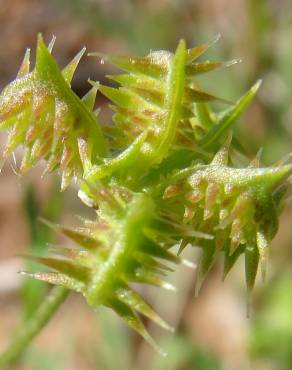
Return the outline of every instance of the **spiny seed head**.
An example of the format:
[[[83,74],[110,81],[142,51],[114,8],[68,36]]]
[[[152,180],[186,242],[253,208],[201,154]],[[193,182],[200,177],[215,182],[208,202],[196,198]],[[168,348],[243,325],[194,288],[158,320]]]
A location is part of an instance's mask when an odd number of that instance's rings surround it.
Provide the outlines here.
[[[266,267],[269,245],[277,230],[279,201],[274,195],[280,183],[282,187],[292,173],[292,165],[285,165],[281,167],[260,168],[252,166],[242,169],[228,167],[226,157],[226,146],[217,153],[210,165],[203,166],[183,181],[168,185],[164,193],[164,197],[169,209],[174,206],[177,218],[188,224],[195,230],[202,231],[214,235],[214,240],[206,240],[192,239],[185,236],[185,240],[202,247],[202,257],[197,280],[198,287],[202,284],[203,280],[214,263],[219,252],[224,251],[225,257],[224,277],[228,273],[240,254],[244,253],[246,257],[246,278],[248,290],[253,288],[257,270],[258,264],[262,264],[262,273],[264,277]],[[184,198],[185,207],[178,212],[177,202]]]
[[[208,72],[219,67],[229,66],[233,63],[196,62],[197,57],[201,54],[192,53],[192,49],[186,49],[185,44],[182,40],[174,54],[167,52],[153,52],[144,57],[118,57],[110,55],[91,54],[100,57],[104,61],[108,61],[127,73],[108,77],[119,85],[117,88],[100,85],[99,89],[112,103],[109,107],[114,111],[113,123],[101,127],[109,143],[110,151],[114,156],[104,164],[93,166],[87,176],[92,182],[105,179],[109,182],[112,176],[124,184],[132,185],[142,177],[145,182],[145,172],[151,172],[154,168],[163,169],[165,161],[176,163],[176,158],[189,158],[182,163],[189,165],[191,161],[199,156],[205,158],[213,155],[230,128],[254,97],[260,85],[259,81],[241,98],[229,108],[218,114],[212,112],[207,103],[218,100],[229,105],[231,103],[198,89],[194,79],[198,74]],[[204,44],[193,49],[207,51]]]
[[[72,241],[70,248],[53,248],[46,257],[30,257],[49,268],[48,272],[31,273],[32,277],[79,292],[83,295],[90,306],[104,305],[113,309],[149,342],[155,345],[138,316],[142,314],[164,327],[169,327],[130,285],[134,282],[175,290],[163,277],[172,270],[174,265],[184,261],[170,250],[179,244],[179,255],[187,245],[192,244],[202,247],[202,253],[197,280],[198,289],[220,252],[225,253],[224,276],[226,276],[241,254],[245,254],[247,291],[253,288],[259,263],[264,277],[269,245],[277,230],[278,218],[292,166],[285,164],[262,169],[259,164],[260,152],[247,168],[235,168],[229,165],[229,147],[232,146],[230,129],[254,97],[262,81],[259,81],[234,104],[201,90],[195,76],[238,62],[201,62],[196,59],[207,50],[211,44],[204,44],[188,50],[182,39],[175,52],[155,51],[144,57],[130,57],[95,54],[104,61],[108,61],[126,72],[108,77],[119,85],[115,88],[90,81],[92,88],[81,100],[71,90],[70,83],[84,49],[61,71],[51,54],[54,38],[47,48],[39,36],[34,70],[30,71],[30,51],[26,52],[16,79],[4,89],[0,97],[0,128],[8,130],[8,142],[4,150],[2,163],[19,146],[23,146],[24,154],[20,170],[25,171],[43,158],[47,163],[47,173],[58,167],[62,173],[62,190],[68,185],[74,176],[80,179],[79,197],[96,211],[96,220],[83,220],[81,226],[74,228],[53,226]],[[114,113],[112,123],[101,127],[93,110],[97,89],[109,99]],[[214,113],[209,103],[216,100],[229,106],[224,112]]]
[[[19,146],[24,147],[24,154],[20,168],[22,173],[44,158],[48,162],[45,172],[49,172],[56,168],[60,168],[62,175],[62,189],[65,189],[73,177],[82,177],[84,169],[93,156],[105,154],[105,148],[102,140],[98,141],[101,135],[93,110],[97,89],[95,85],[81,101],[69,87],[75,70],[85,50],[84,49],[61,71],[43,41],[39,35],[36,55],[36,63],[33,71],[29,72],[29,52],[26,52],[24,59],[16,79],[5,88],[0,97],[0,128],[8,130],[8,140],[2,156],[4,160]]]
[[[177,263],[181,260],[165,248],[162,243],[158,243],[146,229],[154,230],[154,205],[150,197],[143,194],[131,194],[124,189],[116,188],[112,190],[106,189],[100,189],[96,193],[100,207],[97,221],[85,220],[80,227],[74,229],[56,225],[47,224],[56,229],[72,241],[74,246],[67,248],[54,248],[49,257],[28,257],[48,267],[54,271],[31,274],[32,277],[82,293],[89,304],[94,307],[104,305],[111,308],[126,320],[130,326],[143,335],[145,339],[153,343],[137,314],[143,314],[163,327],[169,330],[169,327],[144,300],[139,294],[130,287],[129,283],[134,282],[153,285],[168,289],[172,289],[171,285],[162,279],[161,275],[168,271],[168,263]],[[112,217],[109,216],[108,209],[111,209]],[[125,192],[128,203],[124,202]]]

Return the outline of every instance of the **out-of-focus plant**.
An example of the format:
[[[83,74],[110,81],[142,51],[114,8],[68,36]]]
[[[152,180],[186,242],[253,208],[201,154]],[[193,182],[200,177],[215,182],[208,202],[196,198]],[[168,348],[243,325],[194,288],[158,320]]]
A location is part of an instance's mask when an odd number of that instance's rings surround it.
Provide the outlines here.
[[[165,358],[154,352],[146,369],[153,370],[177,370],[183,368],[187,368],[201,370],[223,370],[219,360],[215,356],[195,345],[186,337],[178,334],[168,338],[163,342],[163,346],[168,354]],[[121,370],[141,370],[146,368],[137,361],[135,352],[131,351],[131,345],[129,337],[125,336],[125,330],[114,320],[110,317],[108,312],[101,310],[98,315],[98,326],[101,337],[106,339],[97,344],[98,348],[94,351],[96,359],[97,367],[106,370],[116,370],[116,360],[112,353],[123,356],[123,361],[121,364]]]
[[[261,167],[259,155],[245,168],[235,166],[241,146],[239,138],[231,139],[232,126],[254,97],[260,85],[259,81],[234,104],[200,89],[196,76],[224,67],[228,67],[237,62],[202,62],[197,60],[211,45],[205,44],[189,49],[182,39],[174,53],[166,51],[152,51],[146,57],[105,55],[93,52],[102,62],[110,62],[125,72],[108,77],[119,86],[109,87],[90,80],[92,88],[81,100],[73,92],[69,86],[84,49],[61,71],[51,54],[53,42],[47,48],[40,35],[38,42],[35,67],[31,72],[28,50],[16,79],[5,88],[0,97],[0,110],[1,128],[8,131],[8,141],[3,153],[3,163],[19,145],[25,150],[19,171],[24,172],[42,160],[46,162],[45,173],[58,169],[61,175],[61,189],[65,190],[74,179],[78,180],[80,198],[86,205],[96,210],[96,220],[82,219],[79,227],[66,227],[45,222],[74,242],[72,247],[50,248],[48,256],[27,256],[31,260],[50,268],[48,272],[22,272],[30,277],[57,285],[0,359],[0,365],[5,366],[18,357],[32,338],[45,324],[72,290],[81,293],[93,310],[102,305],[111,308],[160,352],[138,314],[144,315],[166,329],[171,329],[132,286],[132,282],[156,286],[173,290],[173,286],[166,281],[166,277],[177,264],[193,265],[179,256],[186,246],[195,244],[203,250],[198,270],[197,291],[220,253],[224,254],[224,276],[227,275],[240,255],[245,255],[246,283],[249,297],[253,288],[260,263],[264,278],[270,243],[277,230],[279,214],[285,202],[285,196],[292,165],[282,163],[269,168]],[[114,121],[101,126],[93,104],[98,90],[111,101]],[[214,112],[210,104],[217,101],[230,106],[219,112]],[[179,254],[172,248],[179,245]]]
[[[56,221],[61,212],[62,204],[62,193],[59,192],[59,186],[55,183],[51,188],[47,199],[44,203],[43,207],[40,207],[40,200],[38,199],[34,185],[31,183],[25,187],[23,205],[29,230],[30,242],[28,252],[35,255],[42,256],[47,253],[47,247],[48,243],[52,242],[54,236],[51,229],[39,223],[39,217],[41,216],[52,221]],[[30,317],[38,306],[42,301],[46,292],[46,287],[39,281],[31,279],[26,279],[23,284],[22,289],[23,306],[24,315],[26,318]],[[31,261],[27,261],[26,269],[33,270],[36,268],[36,263]]]
[[[292,340],[292,322],[291,317],[292,301],[290,293],[292,285],[291,274],[288,272],[271,283],[269,289],[264,290],[263,298],[260,303],[260,307],[257,315],[253,318],[250,334],[250,351],[253,361],[257,361],[264,364],[268,361],[273,365],[272,369],[280,369],[287,370],[291,368],[292,358],[291,342]]]

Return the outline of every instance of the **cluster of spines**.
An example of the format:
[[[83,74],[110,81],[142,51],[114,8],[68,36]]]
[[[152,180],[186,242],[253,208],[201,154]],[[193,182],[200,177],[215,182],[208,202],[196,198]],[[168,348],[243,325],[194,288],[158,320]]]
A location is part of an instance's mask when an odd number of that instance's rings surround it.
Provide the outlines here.
[[[168,263],[178,263],[182,260],[165,247],[170,237],[166,231],[163,242],[156,240],[158,232],[153,201],[148,195],[140,193],[132,193],[125,189],[115,187],[110,190],[102,188],[95,191],[96,201],[100,205],[96,221],[83,220],[82,226],[78,228],[68,228],[60,226],[48,225],[56,228],[75,243],[75,248],[51,248],[51,257],[28,257],[54,270],[50,272],[26,273],[34,278],[54,284],[60,285],[83,294],[90,306],[96,308],[100,305],[106,306],[117,312],[129,325],[143,336],[150,344],[155,345],[137,314],[141,314],[152,320],[165,329],[171,329],[128,283],[134,282],[156,286],[171,290],[175,290],[172,285],[162,279],[167,272],[172,270]]]
[[[106,146],[96,116],[93,111],[97,89],[97,84],[81,99],[71,90],[70,85],[75,70],[86,48],[81,50],[71,62],[61,71],[51,54],[54,38],[47,48],[39,35],[36,56],[36,63],[34,69],[30,73],[30,52],[27,50],[16,79],[5,88],[0,97],[0,129],[7,129],[9,132],[7,145],[2,156],[2,164],[15,151],[18,146],[22,146],[25,151],[19,171],[23,172],[36,164],[39,160],[44,159],[48,162],[44,173],[50,172],[56,168],[60,168],[62,175],[62,190],[67,187],[73,177],[82,177],[84,171],[90,166],[92,158],[106,155]]]
[[[181,222],[190,226],[194,229],[213,235],[213,239],[207,238],[199,240],[192,238],[182,238],[180,253],[188,243],[202,247],[202,255],[198,271],[197,282],[197,292],[220,251],[224,253],[225,258],[224,269],[224,277],[226,276],[240,255],[245,253],[246,279],[247,287],[249,294],[253,288],[259,264],[261,264],[263,279],[265,275],[269,245],[277,230],[278,224],[278,217],[279,201],[276,197],[277,189],[284,184],[292,172],[292,165],[285,165],[277,167],[260,168],[258,159],[253,160],[248,168],[235,168],[228,166],[228,143],[215,156],[212,162],[208,165],[199,165],[185,171],[188,176],[182,177],[184,170],[177,174],[181,179],[165,188],[164,197],[168,209],[174,208],[173,214],[180,215]]]
[[[106,127],[113,140],[113,145],[119,148],[127,147],[140,134],[148,128],[149,142],[160,142],[168,129],[176,137],[173,141],[173,146],[193,146],[195,142],[194,131],[188,120],[196,115],[195,108],[195,103],[209,102],[216,100],[223,100],[203,91],[197,87],[193,78],[200,74],[208,72],[224,66],[229,66],[237,62],[237,59],[228,63],[216,62],[195,62],[197,58],[209,48],[209,44],[201,45],[192,49],[186,49],[184,41],[181,41],[175,54],[165,51],[154,51],[144,57],[119,57],[97,53],[93,54],[129,73],[109,76],[107,77],[120,85],[116,88],[101,85],[99,90],[115,104],[110,106],[116,112],[114,116],[115,127]],[[168,127],[169,112],[174,109],[177,115],[175,125]],[[172,89],[175,89],[176,102],[173,95]],[[179,78],[181,87],[176,85]]]
[[[228,109],[218,114],[212,113],[206,103],[218,100],[229,104],[231,103],[205,92],[198,87],[195,81],[197,75],[235,64],[238,60],[227,62],[197,62],[197,58],[209,48],[211,44],[204,44],[187,50],[185,42],[181,40],[175,53],[163,51],[152,52],[144,57],[128,57],[108,55],[93,53],[103,61],[108,61],[128,73],[107,76],[112,80],[120,85],[116,88],[100,85],[98,90],[113,102],[110,106],[114,112],[113,118],[114,124],[104,125],[103,130],[109,142],[109,146],[115,156],[112,160],[107,159],[105,164],[94,166],[88,176],[94,181],[113,175],[117,178],[122,173],[131,171],[137,177],[143,168],[143,175],[146,170],[161,163],[172,152],[188,149],[195,155],[199,154],[209,155],[205,148],[212,153],[212,146],[217,145],[230,127],[236,120],[255,95],[260,85],[260,81],[255,84],[247,93]],[[133,158],[139,156],[139,165]],[[121,154],[115,155],[120,150]]]
[[[93,83],[93,87],[83,99],[79,99],[69,87],[75,70],[85,50],[84,49],[61,71],[50,53],[54,43],[54,38],[47,49],[39,35],[35,69],[30,73],[30,59],[28,50],[15,80],[5,88],[0,97],[0,129],[9,129],[9,138],[2,157],[2,164],[18,146],[22,145],[25,151],[19,172],[23,172],[44,158],[47,162],[45,173],[59,167],[62,172],[62,189],[66,189],[72,178],[84,177],[93,181],[106,177],[116,176],[131,171],[134,178],[142,167],[144,172],[159,163],[168,155],[169,149],[188,148],[193,152],[200,151],[214,142],[229,128],[257,92],[258,83],[234,105],[219,116],[210,113],[204,102],[218,99],[198,89],[192,77],[234,63],[208,62],[195,62],[200,55],[207,50],[210,45],[206,44],[187,50],[184,41],[181,41],[175,54],[167,52],[153,52],[145,57],[125,57],[103,56],[111,62],[130,73],[110,77],[120,83],[121,88],[113,88]],[[96,93],[98,89],[114,102],[114,126],[100,127],[96,116],[93,111]],[[109,149],[112,153],[107,158],[107,144],[103,136],[109,130],[113,138],[122,141],[118,147],[123,151],[116,157],[116,147],[109,136]],[[203,130],[203,135],[196,135],[196,129]],[[135,159],[139,155],[139,166]]]
[[[146,57],[121,57],[98,55],[128,73],[109,77],[119,84],[119,89],[96,84],[81,101],[70,89],[70,83],[84,48],[62,72],[50,54],[53,42],[47,48],[39,36],[35,69],[30,73],[28,50],[15,81],[6,87],[0,97],[0,128],[10,130],[8,142],[3,157],[4,161],[20,144],[24,145],[25,153],[20,169],[24,171],[41,159],[47,160],[47,172],[59,167],[62,172],[62,190],[66,187],[73,177],[85,177],[82,199],[99,209],[97,221],[85,221],[81,229],[58,228],[76,244],[76,248],[54,248],[50,257],[34,258],[56,271],[30,274],[35,278],[82,293],[91,306],[96,307],[101,304],[111,307],[148,341],[153,343],[137,315],[141,313],[163,326],[168,327],[129,285],[130,281],[171,288],[160,276],[172,269],[164,262],[182,262],[180,258],[168,250],[180,242],[180,252],[190,242],[202,247],[203,253],[198,274],[198,289],[220,251],[225,253],[225,276],[230,270],[241,253],[245,253],[248,291],[252,290],[260,260],[264,268],[269,244],[277,229],[277,215],[282,191],[278,191],[278,183],[285,184],[285,179],[291,172],[291,166],[258,169],[258,159],[247,170],[228,167],[228,147],[224,146],[209,165],[190,165],[195,161],[212,158],[232,125],[257,92],[260,82],[256,83],[248,92],[227,110],[218,114],[211,112],[208,103],[218,98],[199,89],[194,79],[199,74],[236,63],[197,62],[197,58],[209,48],[208,43],[188,50],[182,40],[175,53],[152,52]],[[96,93],[98,89],[114,103],[114,125],[101,128],[93,111]],[[183,161],[183,166],[177,166],[176,157],[183,157],[187,148],[189,161]],[[155,171],[164,172],[165,180],[155,176]],[[172,170],[184,168],[173,175]],[[108,150],[103,136],[107,136]]]

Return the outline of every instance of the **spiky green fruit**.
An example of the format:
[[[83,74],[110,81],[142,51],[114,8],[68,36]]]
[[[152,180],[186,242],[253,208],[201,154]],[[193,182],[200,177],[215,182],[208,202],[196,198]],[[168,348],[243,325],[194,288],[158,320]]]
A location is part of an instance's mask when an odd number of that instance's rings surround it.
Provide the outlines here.
[[[26,53],[16,79],[5,88],[0,97],[0,129],[9,130],[8,141],[2,157],[2,164],[18,146],[23,146],[25,153],[19,170],[23,172],[33,166],[41,159],[45,159],[48,163],[45,172],[49,172],[56,168],[60,168],[62,173],[62,189],[66,188],[73,176],[79,178],[83,176],[84,169],[90,165],[91,158],[106,155],[106,146],[96,117],[93,111],[97,86],[94,86],[82,100],[71,90],[70,85],[75,70],[85,50],[84,48],[61,72],[50,52],[53,42],[48,49],[44,43],[41,36],[39,36],[36,54],[36,61],[35,68],[30,72],[29,49]]]
[[[232,125],[254,97],[260,85],[260,80],[242,98],[221,113],[213,112],[209,102],[216,100],[227,102],[201,90],[195,80],[196,76],[233,63],[199,62],[196,60],[210,45],[202,45],[188,50],[184,41],[180,42],[174,54],[166,51],[152,52],[145,57],[121,57],[98,55],[127,72],[109,77],[120,85],[118,89],[93,83],[93,89],[81,100],[70,90],[70,81],[83,51],[61,72],[50,53],[51,45],[47,48],[39,36],[35,69],[29,72],[29,53],[27,52],[16,80],[6,87],[0,97],[0,128],[10,130],[9,139],[3,156],[3,160],[21,144],[26,150],[21,166],[22,172],[41,159],[47,160],[47,172],[59,167],[62,172],[62,190],[68,185],[73,176],[81,180],[80,196],[85,203],[97,209],[97,221],[85,220],[80,228],[56,227],[76,244],[73,248],[54,248],[48,257],[31,257],[54,271],[28,274],[33,277],[83,294],[89,305],[96,308],[101,304],[112,308],[148,341],[154,344],[136,313],[142,313],[162,326],[168,327],[130,286],[131,281],[168,288],[172,288],[161,276],[173,270],[167,264],[184,262],[180,257],[173,254],[170,249],[179,243],[182,250],[189,242],[202,247],[202,257],[198,273],[197,290],[221,251],[225,254],[225,275],[229,272],[240,255],[244,253],[246,262],[246,280],[249,293],[253,287],[260,261],[262,263],[264,276],[268,247],[275,233],[287,178],[292,173],[291,164],[269,168],[258,168],[258,159],[248,168],[235,168],[228,165],[228,144],[215,154],[229,134]],[[97,88],[112,101],[113,123],[100,127],[93,110]]]
[[[63,234],[70,238],[76,245],[71,248],[55,248],[51,251],[52,255],[48,257],[28,257],[51,268],[55,272],[45,272],[28,274],[32,277],[82,293],[90,306],[96,308],[101,305],[109,307],[118,313],[133,328],[137,331],[149,342],[153,345],[154,343],[144,327],[137,313],[141,313],[166,329],[171,329],[129,284],[133,282],[157,286],[167,289],[174,289],[168,282],[164,281],[163,276],[169,269],[168,263],[179,263],[181,259],[165,249],[163,242],[153,237],[157,231],[155,205],[150,197],[145,194],[134,194],[123,188],[96,189],[95,195],[99,204],[98,217],[96,221],[84,220],[82,226],[74,229],[59,226],[55,226]],[[168,234],[165,234],[165,240],[169,238]]]
[[[189,242],[202,248],[202,254],[197,279],[197,291],[216,259],[219,253],[223,252],[225,257],[224,268],[224,276],[226,276],[240,255],[245,254],[246,276],[246,282],[249,293],[253,288],[259,263],[262,265],[262,275],[265,276],[266,266],[270,243],[276,233],[278,226],[278,215],[281,205],[281,200],[277,194],[277,189],[283,186],[292,172],[292,165],[284,165],[279,167],[261,168],[254,160],[248,168],[233,168],[228,165],[228,150],[229,142],[216,155],[210,165],[200,165],[178,172],[172,179],[172,184],[166,187],[164,192],[165,206],[175,218],[185,224],[191,225],[193,229],[213,235],[213,239],[198,240],[191,238],[184,238],[181,242],[181,251]],[[176,175],[180,180],[175,181]]]
[[[206,103],[218,100],[231,105],[230,102],[212,95],[200,89],[194,79],[197,75],[211,71],[220,67],[228,67],[238,62],[238,60],[225,63],[219,62],[197,62],[197,58],[209,48],[210,44],[201,45],[191,49],[187,49],[184,41],[180,41],[175,54],[165,51],[154,51],[144,57],[131,57],[107,55],[98,53],[91,54],[100,57],[103,62],[107,61],[128,73],[122,74],[107,76],[119,85],[117,88],[100,85],[99,89],[113,104],[109,107],[114,111],[113,124],[106,125],[102,128],[109,141],[109,146],[114,158],[107,158],[103,164],[94,166],[86,176],[91,181],[96,181],[113,177],[122,183],[126,181],[130,174],[129,184],[136,183],[147,171],[164,164],[170,155],[181,157],[188,153],[188,157],[194,158],[198,155],[208,156],[207,147],[214,154],[214,141],[217,146],[220,141],[227,131],[254,97],[261,82],[256,84],[240,99],[228,109],[218,114],[212,113]]]

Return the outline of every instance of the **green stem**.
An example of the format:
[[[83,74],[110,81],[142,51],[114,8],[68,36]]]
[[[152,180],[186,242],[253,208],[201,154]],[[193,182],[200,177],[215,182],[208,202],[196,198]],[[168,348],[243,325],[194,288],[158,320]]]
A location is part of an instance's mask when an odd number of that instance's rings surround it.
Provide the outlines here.
[[[29,344],[32,339],[36,336],[47,323],[57,310],[69,294],[69,290],[62,287],[54,287],[44,301],[40,306],[32,317],[32,318],[27,321],[12,341],[8,347],[0,356],[0,369],[4,369],[13,363],[19,357]]]

